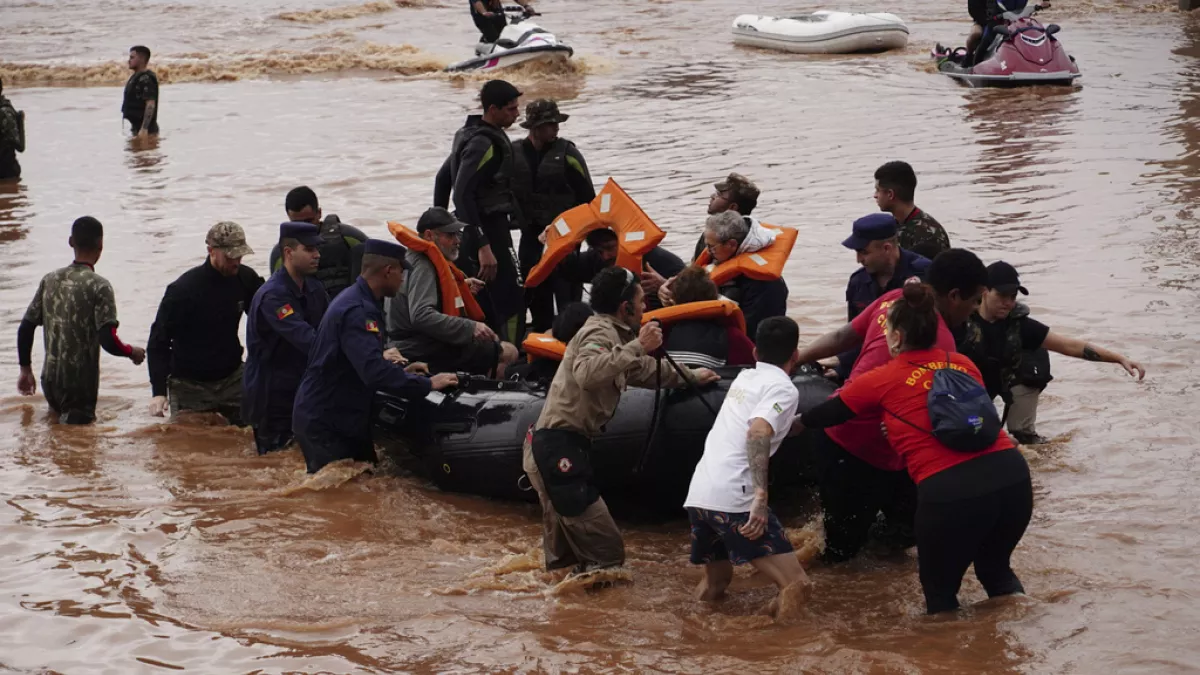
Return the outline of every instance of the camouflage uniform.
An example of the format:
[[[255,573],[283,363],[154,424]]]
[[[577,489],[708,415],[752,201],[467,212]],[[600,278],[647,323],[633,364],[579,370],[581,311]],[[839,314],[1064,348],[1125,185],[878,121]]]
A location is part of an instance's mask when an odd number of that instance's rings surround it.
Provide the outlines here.
[[[901,248],[912,251],[932,260],[940,253],[952,247],[949,238],[943,227],[931,216],[919,208],[915,207],[904,222],[900,224],[898,231],[899,241]]]
[[[25,148],[23,122],[25,113],[17,111],[7,98],[0,96],[0,179],[11,179],[20,177],[21,169],[16,157],[16,152],[24,152]]]
[[[118,325],[114,293],[111,284],[85,264],[73,264],[45,275],[23,319],[31,323],[43,326],[45,357],[41,378],[42,390],[51,408],[65,416],[68,423],[85,423],[94,419],[99,383],[100,332]]]

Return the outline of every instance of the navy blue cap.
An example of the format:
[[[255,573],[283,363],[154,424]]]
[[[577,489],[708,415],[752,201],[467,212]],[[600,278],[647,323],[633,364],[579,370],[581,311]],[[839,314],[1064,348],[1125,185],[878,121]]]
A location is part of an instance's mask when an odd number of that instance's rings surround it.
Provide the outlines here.
[[[305,222],[285,222],[280,224],[280,239],[295,239],[300,243],[307,246],[318,247],[324,244],[324,240],[317,225]]]
[[[407,249],[398,243],[375,239],[368,239],[364,244],[363,255],[376,255],[398,260],[405,269],[412,268],[406,260]]]
[[[898,223],[894,216],[888,213],[874,213],[855,220],[853,224],[853,231],[851,236],[842,242],[843,246],[852,250],[859,251],[865,249],[870,242],[890,239],[897,236]]]

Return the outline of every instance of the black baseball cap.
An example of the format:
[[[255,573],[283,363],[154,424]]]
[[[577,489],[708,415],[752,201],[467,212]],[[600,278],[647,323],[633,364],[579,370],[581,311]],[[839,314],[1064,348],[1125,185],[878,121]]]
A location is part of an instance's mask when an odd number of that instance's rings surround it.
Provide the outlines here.
[[[417,228],[418,234],[430,230],[436,230],[445,233],[454,233],[461,232],[467,225],[459,220],[444,207],[432,207],[422,214],[418,221]]]
[[[502,107],[521,96],[522,92],[509,82],[502,80],[490,80],[481,87],[480,99],[482,106],[485,112],[491,106]]]
[[[1018,273],[1012,265],[1002,261],[998,261],[987,266],[988,288],[1004,294],[1015,294],[1019,292],[1025,295],[1029,294],[1027,289],[1020,284]]]

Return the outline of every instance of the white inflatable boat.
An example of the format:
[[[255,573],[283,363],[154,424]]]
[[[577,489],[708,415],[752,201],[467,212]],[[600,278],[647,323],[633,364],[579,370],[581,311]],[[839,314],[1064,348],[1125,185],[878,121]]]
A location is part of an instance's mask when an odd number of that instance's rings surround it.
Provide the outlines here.
[[[906,47],[909,31],[900,17],[889,13],[852,13],[829,11],[818,11],[811,14],[783,18],[755,15],[742,15],[735,18],[732,29],[735,44],[810,54],[829,54],[863,52],[877,52]]]

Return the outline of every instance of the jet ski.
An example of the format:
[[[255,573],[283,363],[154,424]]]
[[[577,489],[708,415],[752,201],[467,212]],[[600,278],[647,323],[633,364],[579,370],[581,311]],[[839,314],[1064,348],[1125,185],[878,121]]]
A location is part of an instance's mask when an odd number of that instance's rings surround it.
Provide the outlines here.
[[[504,7],[507,23],[496,43],[481,42],[476,45],[474,58],[450,65],[445,69],[449,72],[476,71],[489,71],[503,68],[527,61],[556,58],[570,58],[573,54],[573,48],[559,42],[555,35],[545,30],[532,20],[523,7]]]
[[[444,393],[435,392],[425,399],[409,401],[379,393],[374,424],[376,441],[397,463],[428,477],[443,490],[507,500],[537,501],[522,468],[523,443],[528,430],[538,420],[548,391],[544,384],[491,380],[460,375],[460,386]],[[725,396],[741,368],[717,368],[722,380],[702,388],[670,389],[628,388],[622,395],[617,411],[595,440],[590,454],[597,484],[608,502],[662,512],[681,508],[695,467],[703,453],[705,441]],[[771,468],[772,485],[783,488],[799,485],[812,439],[811,430],[786,440],[773,458]],[[813,367],[803,365],[792,378],[800,394],[799,412],[804,412],[830,397],[836,386]]]
[[[1044,26],[1032,16],[1050,5],[1031,5],[1025,0],[994,0],[1001,12],[994,23],[986,28],[978,50],[972,55],[963,48],[949,50],[938,44],[931,56],[938,60],[938,68],[941,73],[972,86],[1022,86],[1042,84],[1070,85],[1081,75],[1074,58],[1068,54],[1056,37],[1061,28],[1054,23]]]

